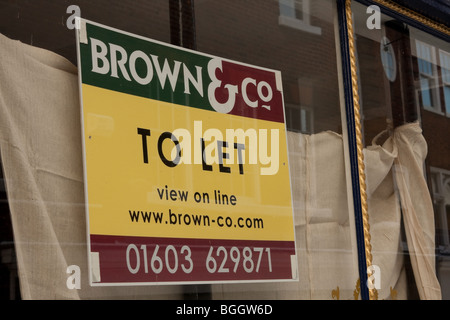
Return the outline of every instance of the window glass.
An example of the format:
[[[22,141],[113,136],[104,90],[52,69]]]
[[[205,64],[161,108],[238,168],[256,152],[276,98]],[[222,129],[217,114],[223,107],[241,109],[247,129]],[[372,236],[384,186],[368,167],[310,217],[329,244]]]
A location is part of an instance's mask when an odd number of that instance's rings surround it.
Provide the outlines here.
[[[296,283],[238,284],[211,285],[212,298],[239,299],[253,298],[318,299],[352,299],[359,296],[359,281],[350,184],[347,178],[344,148],[343,127],[339,90],[338,53],[340,48],[336,41],[336,9],[334,1],[292,1],[288,0],[266,1],[196,1],[197,50],[247,63],[281,71],[288,132],[288,145],[295,218],[298,264],[300,280]]]
[[[78,97],[77,60],[74,19],[76,15],[116,28],[166,42],[170,42],[170,17],[169,2],[165,0],[124,2],[120,1],[44,1],[0,0],[0,78],[0,107],[1,111],[0,158],[0,211],[0,299],[158,299],[175,299],[186,296],[182,287],[93,288],[88,285],[86,258],[86,220],[84,212],[80,114],[80,105]],[[20,150],[19,144],[26,150],[19,161],[14,150]],[[59,129],[43,126],[39,129],[40,123],[55,123]],[[57,143],[61,139],[65,140],[64,144]],[[59,161],[59,169],[53,165]],[[19,110],[22,116],[17,117]]]
[[[444,99],[443,103],[445,104],[445,111],[447,115],[450,114],[450,53],[442,50],[439,50],[439,58],[441,62],[442,80],[443,83]]]
[[[373,255],[373,263],[380,267],[382,287],[378,294],[384,295],[387,290],[394,290],[398,298],[421,299],[449,299],[449,266],[448,243],[449,235],[448,212],[448,174],[450,167],[450,147],[448,139],[450,125],[447,106],[448,87],[446,83],[450,47],[449,43],[385,14],[379,16],[379,27],[369,29],[366,24],[368,17],[365,6],[354,1],[353,8],[359,74],[360,102],[363,118],[368,201]],[[386,63],[385,51],[392,55],[392,63]],[[391,77],[393,70],[397,73],[397,77]]]
[[[158,0],[150,2],[142,0],[135,1],[131,3],[123,3],[100,0],[96,1],[77,0],[68,2],[64,1],[35,1],[17,0],[13,1],[1,0],[0,4],[1,12],[0,31],[3,35],[30,45],[46,49],[57,53],[65,57],[76,65],[75,33],[73,29],[74,23],[73,17],[77,14],[84,18],[116,28],[166,42],[170,42],[169,5],[169,1],[163,0]]]
[[[439,110],[440,101],[436,98],[438,87],[436,84],[437,79],[437,70],[435,69],[436,63],[436,55],[434,47],[433,47],[418,40],[416,42],[417,57],[417,61],[419,70],[419,79],[421,91],[420,90],[421,98],[421,102],[423,107],[436,110],[440,111]]]
[[[0,76],[8,75],[8,81],[0,81],[0,152],[3,171],[0,177],[0,203],[1,297],[7,299],[293,299],[361,299],[358,257],[347,141],[336,2],[331,0],[237,0],[225,1],[207,0],[189,1],[160,0],[148,1],[72,1],[0,1]],[[78,11],[86,19],[142,36],[250,65],[280,71],[287,132],[288,159],[297,255],[290,266],[299,281],[279,281],[147,286],[105,287],[89,286],[88,276],[85,198],[82,153],[75,33],[72,19]],[[359,67],[365,138],[368,153],[369,142],[385,129],[387,118],[397,125],[400,114],[410,119],[419,113],[426,140],[445,144],[448,134],[433,136],[437,129],[432,117],[444,129],[448,112],[448,46],[419,32],[409,48],[412,52],[414,92],[408,102],[414,101],[422,109],[404,109],[404,97],[394,96],[387,87],[405,73],[398,65],[402,61],[396,52],[397,28],[390,33],[373,35],[364,28],[357,28]],[[414,261],[406,254],[409,242],[402,238],[401,213],[397,197],[392,197],[394,186],[388,176],[389,156],[381,152],[370,157],[373,171],[384,167],[385,172],[369,175],[371,194],[370,210],[384,214],[372,217],[375,263],[382,272],[382,285],[377,296],[381,299],[398,299],[412,296],[415,287],[408,284],[407,277],[414,277]],[[446,278],[448,243],[448,157],[431,145],[428,155],[427,178],[433,189],[435,213],[438,222],[439,280]],[[250,249],[243,248],[241,257],[235,249],[221,247],[209,261],[223,272],[231,272],[240,265],[231,263],[240,259],[246,269],[252,269],[260,263],[255,253],[250,259]],[[114,123],[97,113],[91,120],[105,135],[115,131]],[[148,255],[141,260],[157,265],[162,258],[174,256],[178,248],[168,246],[165,255]],[[130,254],[140,255],[146,248],[134,246],[127,249],[129,270],[138,272]],[[365,25],[364,14],[355,6],[356,21]],[[194,186],[200,182],[188,173],[185,178]],[[210,186],[220,190],[222,181],[210,180]],[[229,253],[228,265],[221,265],[219,259]],[[176,259],[166,266],[173,271]],[[265,96],[264,86],[255,85]],[[256,175],[253,185],[261,184]],[[245,190],[245,183],[235,187]],[[148,135],[141,131],[142,139]],[[169,122],[175,119],[160,119]]]

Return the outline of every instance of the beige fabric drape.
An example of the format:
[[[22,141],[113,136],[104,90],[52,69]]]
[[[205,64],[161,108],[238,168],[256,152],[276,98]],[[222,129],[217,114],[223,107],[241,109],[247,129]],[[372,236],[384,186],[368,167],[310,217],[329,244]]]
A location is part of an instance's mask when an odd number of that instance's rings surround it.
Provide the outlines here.
[[[77,70],[70,62],[53,53],[17,42],[0,35],[0,149],[12,219],[22,295],[24,299],[69,299],[116,298],[173,299],[182,298],[183,287],[178,286],[122,287],[89,287],[87,277],[86,221],[84,203],[80,115]],[[347,194],[350,187],[346,183],[343,141],[340,135],[330,132],[308,135],[289,132],[288,143],[293,195],[299,273],[300,281],[257,284],[239,284],[213,285],[213,298],[250,299],[333,299],[352,299],[357,285],[358,276],[355,246]],[[433,263],[434,221],[421,170],[426,151],[423,147],[424,141],[416,125],[407,126],[384,145],[367,148],[366,153],[370,217],[374,252],[374,264],[379,264],[382,274],[380,299],[391,297],[391,288],[396,290],[398,299],[405,298],[406,287],[400,243],[400,207],[394,189],[395,184],[391,174],[393,162],[400,164],[402,170],[395,169],[396,182],[400,190],[408,241],[417,283],[425,298],[439,298]],[[81,290],[69,289],[66,284],[68,278],[67,269],[72,264],[81,268]]]
[[[385,193],[388,189],[390,194],[394,194],[393,189],[397,188],[401,206],[408,249],[419,295],[421,299],[441,299],[441,289],[435,273],[435,231],[433,207],[423,172],[425,159],[427,152],[427,145],[418,123],[410,123],[395,129],[393,133],[382,146],[376,145],[376,139],[366,151],[365,156],[368,160],[370,168],[376,168],[376,171],[370,171],[367,178],[369,194],[375,194],[375,190],[380,184],[380,178],[385,177],[390,180],[388,187],[380,188]],[[386,208],[376,208],[384,204],[377,201],[370,201],[373,208],[369,208],[371,223],[376,225],[379,218],[383,223],[390,222],[391,226],[398,225],[397,218],[393,218],[390,211],[386,211]],[[386,249],[386,241],[400,233],[396,229],[391,233],[384,233],[384,225],[381,231],[376,230],[373,237],[374,249],[382,251]],[[389,263],[388,260],[381,263]]]

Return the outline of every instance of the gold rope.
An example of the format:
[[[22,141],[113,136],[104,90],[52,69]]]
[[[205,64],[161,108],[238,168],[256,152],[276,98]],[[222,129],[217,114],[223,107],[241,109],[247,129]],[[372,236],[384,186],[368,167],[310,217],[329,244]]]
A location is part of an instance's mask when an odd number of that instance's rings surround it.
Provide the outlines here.
[[[450,35],[450,28],[443,24],[437,23],[437,22],[418,13],[410,9],[404,7],[396,3],[391,0],[372,0],[375,2],[391,10],[413,19],[424,25],[432,28],[446,35]]]
[[[367,201],[365,167],[364,161],[361,122],[359,99],[357,70],[356,63],[355,45],[353,27],[353,23],[351,5],[351,0],[346,0],[345,4],[347,25],[349,46],[351,73],[352,88],[354,109],[354,115],[357,150],[360,192],[363,225],[366,261],[367,269],[372,265],[372,251],[368,207]],[[369,281],[372,281],[369,290],[369,296],[370,300],[375,300],[377,296],[376,290],[370,288],[374,288],[373,279],[371,278],[372,272],[368,270],[368,277]]]

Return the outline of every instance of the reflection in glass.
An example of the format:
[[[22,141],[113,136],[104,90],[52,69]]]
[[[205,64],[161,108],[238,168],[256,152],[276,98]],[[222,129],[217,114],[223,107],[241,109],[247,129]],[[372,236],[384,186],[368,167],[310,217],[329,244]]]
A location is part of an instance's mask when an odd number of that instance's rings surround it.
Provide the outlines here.
[[[384,298],[389,286],[397,290],[399,299],[407,298],[412,299],[450,299],[448,285],[450,281],[448,242],[449,237],[448,206],[446,200],[449,196],[445,180],[450,168],[450,146],[448,140],[450,133],[450,120],[448,116],[447,93],[449,43],[408,25],[385,14],[381,14],[381,28],[369,30],[366,26],[366,7],[354,1],[352,7],[355,18],[355,26],[364,135],[366,148],[365,153],[370,223],[374,258],[373,263],[380,266],[383,284],[378,297]],[[389,264],[385,257],[389,255],[398,264]],[[391,77],[391,69],[398,70],[396,78]],[[386,47],[386,38],[390,47],[380,51],[379,47]],[[372,172],[374,162],[378,169]],[[384,172],[381,163],[386,165]],[[387,248],[392,248],[389,254]]]

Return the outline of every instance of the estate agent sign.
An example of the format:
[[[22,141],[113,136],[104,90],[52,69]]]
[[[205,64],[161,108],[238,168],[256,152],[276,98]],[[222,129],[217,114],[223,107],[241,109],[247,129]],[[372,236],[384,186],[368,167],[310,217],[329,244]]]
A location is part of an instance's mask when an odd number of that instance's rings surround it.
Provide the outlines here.
[[[77,33],[83,131],[83,140],[90,276],[90,285],[119,285],[297,280],[297,265],[281,76],[280,72],[253,66],[177,47],[120,31],[81,19]]]

